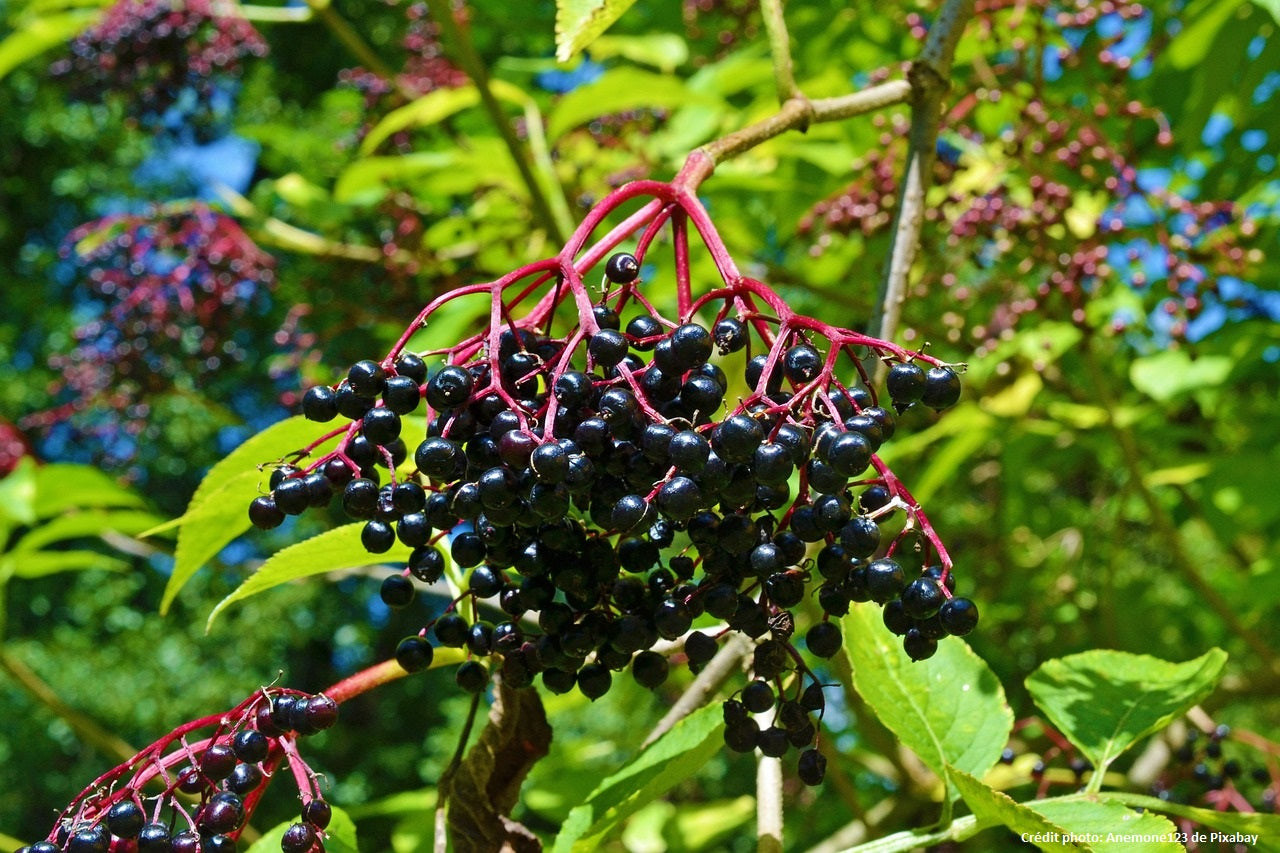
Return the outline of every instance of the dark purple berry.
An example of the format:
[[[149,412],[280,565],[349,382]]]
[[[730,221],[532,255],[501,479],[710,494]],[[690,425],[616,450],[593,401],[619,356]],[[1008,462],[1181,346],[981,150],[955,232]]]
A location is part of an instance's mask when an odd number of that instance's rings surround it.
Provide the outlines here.
[[[605,275],[609,281],[615,284],[627,284],[636,280],[640,271],[640,266],[636,257],[630,253],[620,252],[610,256],[606,262],[605,269]]]

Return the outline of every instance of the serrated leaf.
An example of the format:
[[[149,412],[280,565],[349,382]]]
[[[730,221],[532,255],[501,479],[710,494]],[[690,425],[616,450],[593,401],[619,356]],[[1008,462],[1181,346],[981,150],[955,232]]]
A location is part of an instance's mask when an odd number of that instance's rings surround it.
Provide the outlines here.
[[[1131,807],[1160,812],[1186,819],[1223,833],[1257,837],[1249,843],[1261,851],[1280,851],[1280,815],[1226,811],[1196,807],[1143,795],[1123,792],[1106,792],[1102,796]]]
[[[510,819],[509,814],[519,799],[520,787],[533,765],[549,752],[552,732],[537,690],[514,690],[500,682],[486,724],[477,742],[468,752],[449,783],[448,825],[451,838],[467,840],[466,848],[475,850],[526,849],[531,843],[540,850],[536,837],[524,826]]]
[[[1141,738],[1161,728],[1196,704],[1213,690],[1227,658],[1226,653],[1216,647],[1193,661],[1177,664],[1149,656],[1110,650],[1093,650],[1045,662],[1025,680],[1031,696],[1053,724],[1093,763],[1098,779],[1114,759]]]
[[[634,4],[635,0],[557,0],[556,28],[557,61],[567,62],[600,35]]]
[[[141,536],[152,536],[178,527],[174,566],[161,599],[160,612],[166,614],[177,594],[190,578],[224,547],[251,527],[247,513],[248,504],[263,491],[268,477],[258,466],[281,460],[288,455],[297,452],[323,434],[323,427],[298,416],[278,423],[248,439],[210,469],[196,490],[183,516],[143,532]],[[313,450],[313,456],[322,455],[337,438]]]
[[[30,19],[0,42],[0,80],[16,67],[50,49],[67,42],[97,21],[101,14],[99,9],[86,9],[37,17]]]
[[[128,507],[142,507],[145,503],[138,494],[119,484],[112,478],[93,466],[65,463],[56,463],[41,466],[35,474],[36,491],[33,508],[37,518],[48,518],[71,509],[83,508]]]
[[[371,555],[361,544],[361,532],[365,524],[358,522],[330,530],[279,551],[268,559],[244,582],[215,606],[207,620],[206,631],[211,628],[216,617],[228,606],[286,582],[333,571],[387,563],[392,564],[406,562],[412,550],[398,542],[385,554]]]
[[[4,568],[0,572],[0,577],[10,574],[15,577],[31,579],[68,571],[98,570],[115,571],[124,571],[130,568],[130,563],[120,558],[86,550],[70,550],[68,551],[38,551],[20,554],[5,555],[1,564]]]
[[[722,748],[723,712],[717,703],[698,710],[688,716],[617,772],[605,779],[587,798],[583,804],[572,809],[555,840],[554,852],[586,851],[598,849],[600,840],[619,823],[696,772]]]
[[[99,536],[104,533],[111,532],[132,536],[154,525],[160,519],[152,513],[128,510],[114,511],[91,510],[72,513],[53,519],[29,531],[12,548],[13,553],[32,552],[52,543],[70,539]]]
[[[879,606],[869,603],[855,605],[843,620],[845,648],[853,668],[853,685],[881,721],[947,784],[949,798],[955,794],[948,772],[949,765],[979,777],[995,765],[1012,729],[1013,717],[1001,684],[985,663],[959,637],[942,640],[934,657],[914,663],[902,649],[900,640],[884,628]]]
[[[659,107],[669,109],[695,104],[710,106],[719,102],[713,97],[691,91],[678,77],[631,67],[618,67],[610,70],[591,83],[574,90],[561,99],[549,117],[547,135],[553,141],[568,131],[603,114],[643,108]]]
[[[962,797],[983,828],[1002,825],[1016,834],[1038,835],[1049,840],[1036,841],[1036,846],[1045,851],[1071,851],[1092,849],[1086,844],[1067,843],[1060,840],[1070,832],[1066,828],[1054,823],[1041,814],[1018,803],[1002,792],[994,790],[978,779],[952,766],[949,770],[953,781]]]
[[[342,809],[331,804],[332,818],[324,833],[324,848],[327,853],[358,853],[356,827],[350,816]],[[263,833],[246,851],[246,853],[279,853],[284,834],[295,821],[289,820],[276,825]]]
[[[1139,849],[1146,853],[1181,853],[1185,848],[1175,840],[1177,828],[1164,817],[1149,812],[1141,814],[1130,810],[1118,803],[1094,798],[1090,795],[1080,796],[1027,802],[1026,807],[1069,831],[1073,838],[1086,839],[1080,847],[1102,853],[1127,853]]]
[[[372,128],[361,144],[360,149],[361,156],[367,156],[377,149],[386,139],[398,132],[410,127],[431,125],[479,103],[479,93],[473,85],[466,86],[436,89],[389,113]]]

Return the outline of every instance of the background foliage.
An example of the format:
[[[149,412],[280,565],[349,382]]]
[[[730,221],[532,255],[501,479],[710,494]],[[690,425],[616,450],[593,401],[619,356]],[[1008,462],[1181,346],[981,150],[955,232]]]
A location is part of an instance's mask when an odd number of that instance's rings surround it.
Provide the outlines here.
[[[162,617],[156,611],[171,565],[170,540],[131,538],[156,519],[180,514],[205,470],[248,436],[296,409],[298,391],[388,347],[429,296],[548,255],[590,204],[626,179],[672,176],[689,150],[777,110],[772,66],[755,4],[734,2],[636,3],[581,56],[558,64],[551,3],[475,4],[446,38],[421,3],[244,7],[269,50],[217,75],[198,103],[166,105],[69,61],[71,40],[105,12],[94,3],[22,0],[5,5],[0,30],[0,281],[5,309],[0,325],[1,560],[0,831],[20,840],[43,834],[57,805],[135,745],[275,679],[312,691],[387,655],[431,608],[389,614],[362,570],[277,588],[230,609],[206,636],[204,617],[269,552],[306,532],[289,528],[228,545]],[[1241,765],[1235,808],[1275,809],[1276,744],[1228,735],[1218,759],[1185,742],[1197,726],[1276,734],[1280,493],[1278,218],[1280,51],[1274,5],[1261,2],[981,3],[957,54],[919,259],[898,339],[968,365],[964,402],[942,419],[911,412],[889,461],[930,511],[984,617],[971,645],[1004,685],[1019,726],[994,783],[1018,797],[1071,790],[1080,780],[1038,718],[1025,679],[1045,661],[1090,649],[1114,649],[1186,662],[1217,646],[1228,653],[1224,678],[1188,724],[1182,720],[1112,766],[1116,788],[1218,804],[1206,787],[1230,759]],[[700,190],[732,252],[798,309],[853,329],[873,322],[905,146],[906,111],[894,109],[779,137],[721,166]],[[430,831],[430,790],[452,752],[466,703],[436,670],[361,698],[312,749],[368,849],[414,849]],[[833,768],[820,790],[786,783],[788,849],[829,849],[938,819],[936,777],[900,747],[853,691],[824,720]],[[628,681],[593,706],[579,695],[546,699],[556,743],[526,784],[516,817],[550,839],[592,785],[633,752],[682,684],[678,679],[654,697]],[[902,74],[937,10],[934,3],[795,2],[786,7],[798,83],[808,97],[829,97]],[[753,846],[751,760],[719,749],[667,797],[639,809],[609,843],[649,851]],[[482,71],[528,165],[522,174],[471,80]],[[207,253],[241,231],[258,246],[228,270]],[[77,522],[42,546],[44,563],[21,557],[22,537],[69,519]],[[168,217],[200,224],[176,237],[155,224]],[[260,827],[292,810],[275,802]],[[59,496],[41,512],[31,496]]]

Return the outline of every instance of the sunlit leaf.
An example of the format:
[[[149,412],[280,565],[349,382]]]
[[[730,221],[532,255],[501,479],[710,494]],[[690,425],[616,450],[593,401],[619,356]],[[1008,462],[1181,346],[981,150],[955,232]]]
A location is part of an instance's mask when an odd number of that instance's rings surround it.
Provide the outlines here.
[[[1216,648],[1193,660],[1178,665],[1149,656],[1111,650],[1094,650],[1047,661],[1026,679],[1027,690],[1052,723],[1093,763],[1096,773],[1103,773],[1112,761],[1141,738],[1160,729],[1212,692],[1228,656]]]
[[[388,138],[396,133],[411,127],[429,126],[472,106],[479,102],[479,93],[473,85],[436,89],[389,113],[371,129],[361,144],[360,152],[363,157],[373,152]]]
[[[210,629],[217,616],[230,605],[289,581],[338,570],[385,563],[392,564],[406,562],[411,549],[399,543],[385,554],[371,555],[361,544],[362,523],[352,523],[330,530],[275,553],[235,590],[218,603],[209,616],[206,629]]]
[[[96,22],[102,12],[98,9],[80,9],[59,14],[45,15],[28,20],[0,42],[0,80],[21,64],[57,46],[65,43]]]
[[[566,132],[603,114],[646,108],[659,108],[670,109],[698,104],[713,105],[718,102],[715,98],[695,93],[677,77],[630,67],[621,67],[610,70],[593,82],[577,89],[563,97],[549,117],[547,134],[550,139],[557,139]]]
[[[557,60],[567,63],[576,54],[590,44],[629,9],[636,0],[557,0],[556,27]]]
[[[959,637],[940,640],[936,655],[924,661],[913,662],[901,647],[901,640],[884,629],[878,604],[856,604],[843,620],[845,648],[853,667],[853,686],[885,725],[951,788],[947,769],[950,765],[979,776],[995,765],[1012,729],[1013,717],[999,681],[983,661]]]

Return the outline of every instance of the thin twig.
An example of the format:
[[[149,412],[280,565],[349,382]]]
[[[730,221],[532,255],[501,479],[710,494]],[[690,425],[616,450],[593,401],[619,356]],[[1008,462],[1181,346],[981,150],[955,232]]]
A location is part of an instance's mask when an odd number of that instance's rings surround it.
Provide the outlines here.
[[[756,798],[757,822],[757,853],[781,853],[783,846],[782,768],[780,758],[765,756],[757,750]],[[773,725],[775,712],[773,708],[764,713],[757,715],[756,720],[762,729]]]
[[[510,122],[493,92],[487,67],[477,52],[468,30],[455,19],[450,2],[430,2],[428,6],[443,35],[445,44],[450,47],[455,59],[477,87],[482,104],[499,133],[513,160],[529,193],[535,219],[547,233],[553,243],[563,243],[566,239],[539,182],[533,172],[523,147],[517,138]]]
[[[679,721],[707,703],[718,691],[720,687],[741,665],[754,648],[754,643],[743,635],[735,632],[726,640],[724,645],[709,662],[645,739],[641,748],[647,747],[675,726]]]
[[[464,725],[457,746],[448,766],[440,777],[437,787],[438,795],[435,816],[435,826],[434,849],[437,853],[446,853],[448,846],[447,821],[447,805],[452,779],[462,762],[467,744],[478,713],[480,694],[473,695]]]
[[[339,15],[328,0],[308,0],[308,6],[321,21],[347,49],[369,70],[392,83],[396,83],[396,75],[393,69],[379,57],[373,49],[359,34],[352,25]]]
[[[760,6],[770,48],[780,104],[802,96],[795,80],[788,32],[785,23],[782,0],[761,0]]]
[[[912,90],[912,122],[906,170],[901,185],[892,232],[892,242],[881,285],[879,319],[869,331],[882,339],[891,340],[896,335],[907,287],[907,281],[918,249],[925,210],[925,201],[941,117],[942,99],[950,85],[949,78],[956,45],[966,24],[973,13],[974,0],[948,0],[930,29],[928,38],[919,58],[912,64],[908,76]]]

